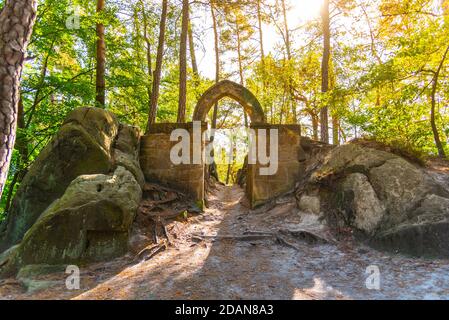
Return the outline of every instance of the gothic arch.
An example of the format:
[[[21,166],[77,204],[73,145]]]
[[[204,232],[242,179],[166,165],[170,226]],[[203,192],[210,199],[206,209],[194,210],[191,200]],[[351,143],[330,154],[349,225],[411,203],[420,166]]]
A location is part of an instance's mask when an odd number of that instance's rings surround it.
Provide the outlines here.
[[[228,80],[223,80],[208,89],[202,96],[198,102],[193,115],[193,121],[205,121],[208,113],[212,107],[216,103],[221,99],[225,97],[228,97],[233,99],[242,105],[245,111],[251,119],[252,124],[261,124],[266,122],[265,114],[258,100],[248,89],[241,85]]]

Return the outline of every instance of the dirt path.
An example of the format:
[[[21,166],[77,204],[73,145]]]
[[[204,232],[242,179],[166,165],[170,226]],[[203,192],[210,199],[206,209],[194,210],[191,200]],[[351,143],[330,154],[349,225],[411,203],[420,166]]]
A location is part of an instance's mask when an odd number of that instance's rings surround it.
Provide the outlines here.
[[[239,241],[224,239],[231,236],[240,237],[250,231],[275,231],[281,228],[294,230],[300,228],[307,229],[326,236],[326,231],[313,217],[299,214],[292,199],[281,199],[276,207],[267,211],[251,211],[245,207],[242,190],[236,187],[230,188],[218,186],[211,197],[209,207],[205,214],[192,218],[188,222],[173,224],[174,245],[167,250],[148,261],[137,263],[130,256],[107,263],[81,268],[81,290],[68,291],[64,285],[66,275],[55,274],[44,281],[55,281],[55,286],[32,293],[22,292],[16,288],[13,280],[0,287],[0,296],[7,299],[21,298],[64,299],[72,298],[77,299],[411,299],[449,299],[449,261],[431,261],[384,254],[371,249],[351,243],[315,245],[300,241],[295,242],[296,249],[275,242],[269,239]],[[366,268],[373,265],[378,266],[380,273],[380,290],[368,290],[365,284],[367,277]],[[204,236],[205,241],[191,237],[195,234]],[[214,240],[211,236],[218,236],[220,240]]]

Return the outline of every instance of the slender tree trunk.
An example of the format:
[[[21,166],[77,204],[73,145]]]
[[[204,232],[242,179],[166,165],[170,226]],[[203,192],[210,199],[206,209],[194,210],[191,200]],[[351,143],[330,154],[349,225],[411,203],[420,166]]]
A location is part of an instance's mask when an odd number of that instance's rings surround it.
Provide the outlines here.
[[[340,145],[340,121],[338,113],[335,107],[334,105],[334,107],[332,117],[332,130],[333,144],[337,146]],[[330,88],[331,90],[335,88],[336,79],[333,64],[331,59],[330,61],[330,68],[329,66],[330,72]]]
[[[197,82],[199,78],[199,74],[197,62],[196,58],[195,47],[193,32],[193,28],[190,18],[189,20],[188,35],[189,45],[190,55],[192,68],[193,74],[195,78],[195,82]]]
[[[18,138],[16,142],[16,148],[18,151],[20,156],[20,160],[23,165],[26,166],[28,162],[28,138],[23,136],[24,133],[22,133],[18,135]],[[18,126],[19,130],[23,130],[26,129],[25,116],[23,103],[22,98],[19,99],[18,112]]]
[[[264,45],[263,36],[262,16],[261,11],[261,0],[257,0],[257,15],[258,21],[259,35],[260,49],[261,57],[262,79],[262,90],[261,97],[262,95],[262,100],[264,100],[266,88],[266,78],[265,57]],[[263,101],[265,115],[267,113],[265,101]]]
[[[282,7],[283,13],[285,38],[285,43],[287,54],[287,59],[290,61],[292,58],[291,50],[290,37],[288,24],[287,13],[286,7],[285,0],[282,0],[281,3],[282,3]]]
[[[43,61],[42,62],[42,67],[40,71],[40,74],[39,83],[35,92],[33,101],[32,105],[29,110],[28,118],[26,122],[24,127],[27,128],[30,126],[34,117],[35,112],[40,102],[42,101],[41,94],[43,88],[45,83],[45,79],[47,75],[48,71],[48,61],[52,52],[54,49],[54,40],[53,42]]]
[[[260,48],[261,56],[262,71],[263,79],[263,85],[265,88],[265,53],[264,49],[263,32],[262,20],[261,7],[261,0],[257,0],[257,15],[258,19],[259,35]]]
[[[231,163],[229,164],[228,165],[226,179],[226,185],[229,185],[230,177],[232,168],[232,164]]]
[[[312,120],[313,134],[313,139],[316,141],[318,141],[318,133],[319,117],[317,115],[313,115],[311,116]]]
[[[436,95],[438,87],[438,83],[440,74],[449,51],[449,47],[447,47],[442,59],[437,70],[434,75],[432,86],[431,99],[431,125],[434,138],[436,147],[437,147],[439,156],[441,158],[445,158],[446,156],[443,145],[441,141],[438,129],[436,123]]]
[[[332,117],[332,125],[333,143],[335,145],[339,145],[340,143],[340,122],[338,117],[335,113]]]
[[[179,123],[184,123],[186,119],[187,88],[187,40],[188,36],[189,14],[189,0],[183,0],[182,17],[182,25],[180,45],[180,54],[179,63],[180,67],[179,92],[178,114],[177,121]]]
[[[36,17],[37,1],[31,0],[7,0],[0,13],[0,81],[1,85],[0,92],[0,139],[1,143],[0,148],[0,197],[1,197],[7,177],[15,141],[18,116],[19,92],[20,79],[22,71],[25,55]]]
[[[238,59],[239,71],[240,83],[243,87],[244,85],[244,79],[243,66],[241,50],[241,46],[240,27],[238,23],[236,24],[237,40],[237,47]]]
[[[280,108],[279,117],[279,123],[281,124],[283,123],[285,108],[287,98],[287,94],[288,88],[287,89],[285,83],[284,85],[282,99],[281,110]]]
[[[264,48],[263,33],[262,21],[261,6],[261,0],[257,0],[257,12],[258,20],[259,32],[260,48],[261,52],[262,64],[264,64],[265,54]]]
[[[237,19],[236,21],[236,25],[237,41],[237,45],[238,61],[239,69],[240,83],[243,87],[244,85],[244,78],[243,65],[241,49],[241,43],[240,24],[239,26]],[[247,114],[246,114],[245,110],[243,110],[244,116],[244,121],[245,127],[249,126]]]
[[[147,73],[149,80],[147,87],[148,103],[148,107],[150,111],[151,107],[151,104],[152,88],[151,84],[153,80],[152,77],[152,64],[151,47],[151,43],[148,34],[148,18],[145,10],[145,6],[143,2],[141,2],[142,13],[143,17],[144,39],[146,46],[147,71]]]
[[[218,29],[215,12],[212,2],[211,4],[211,13],[213,24],[214,37],[215,55],[215,81],[217,84],[220,80],[220,59],[219,42],[219,38]],[[214,106],[212,124],[212,129],[216,129],[217,124],[218,106],[218,101]]]
[[[288,22],[287,11],[286,7],[285,0],[281,0],[282,5],[284,24],[284,29],[285,37],[284,37],[287,56],[287,63],[289,67],[290,68],[292,60],[291,43],[290,38],[290,34]],[[292,116],[294,120],[293,123],[297,123],[297,119],[296,104],[293,98],[294,97],[293,90],[293,82],[291,78],[291,76],[290,75],[288,80],[289,92],[289,101],[288,101],[291,106]]]
[[[321,14],[322,18],[323,38],[324,46],[323,50],[322,67],[322,93],[327,93],[329,90],[329,73],[330,51],[330,28],[329,5],[329,0],[324,0],[323,6]],[[328,106],[323,106],[320,113],[321,129],[321,142],[329,143]]]
[[[359,7],[361,8],[366,19],[367,25],[369,29],[370,33],[370,50],[372,55],[376,60],[379,66],[382,65],[382,61],[378,53],[377,52],[376,47],[375,36],[370,17],[369,16],[363,4]],[[381,106],[381,93],[380,88],[378,85],[376,88],[376,100],[375,104],[377,108]]]
[[[235,155],[234,150],[235,145],[234,138],[235,138],[233,135],[231,145],[232,155],[233,153],[232,161],[229,161],[228,167],[227,170],[226,181],[226,185],[229,185],[232,171],[232,169],[234,166]],[[232,159],[227,159],[230,160]]]
[[[156,121],[157,109],[159,96],[162,68],[165,40],[166,25],[168,6],[168,0],[162,0],[162,11],[160,25],[158,45],[155,70],[153,76],[152,93],[151,97],[147,129],[148,130],[151,124],[154,124]]]
[[[220,80],[220,65],[219,38],[218,29],[215,12],[214,10],[213,3],[210,4],[211,13],[213,24],[214,37],[215,57],[215,62],[216,66],[215,71],[215,81],[217,84]],[[214,131],[217,127],[218,107],[219,105],[217,101],[214,106],[212,118],[212,122],[211,126]],[[219,180],[216,162],[214,161],[209,167],[209,174],[214,177],[218,182]],[[214,134],[210,138],[210,143],[214,144]],[[214,150],[212,150],[212,157],[214,157]]]
[[[241,50],[241,43],[240,24],[239,26],[237,19],[236,21],[237,45],[238,61],[239,68],[240,82],[240,83],[243,87],[244,85],[244,81],[243,66]],[[228,164],[228,165],[226,181],[226,185],[228,185],[229,184],[230,176],[232,168],[232,162]],[[249,126],[247,114],[246,114],[245,110],[243,110],[244,116],[244,123],[245,127]]]
[[[201,99],[201,94],[203,94],[198,91],[198,88],[200,84],[200,76],[197,61],[195,49],[195,45],[193,27],[192,21],[190,17],[189,18],[188,37],[191,62],[192,71],[193,75],[193,83],[195,90],[195,95],[197,100]]]
[[[105,108],[105,66],[106,58],[105,35],[105,26],[101,23],[97,23],[96,28],[97,41],[96,46],[96,103],[98,107]],[[97,0],[97,14],[101,14],[104,12],[105,4],[105,0]]]

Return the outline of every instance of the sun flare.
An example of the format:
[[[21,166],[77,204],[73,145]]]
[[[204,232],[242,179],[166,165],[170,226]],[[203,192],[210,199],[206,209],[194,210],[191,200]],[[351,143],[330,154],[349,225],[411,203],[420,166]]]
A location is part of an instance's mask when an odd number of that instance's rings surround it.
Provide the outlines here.
[[[323,0],[296,0],[291,2],[291,9],[288,14],[290,21],[300,20],[300,22],[304,22],[312,20],[319,17],[321,8],[322,6]]]

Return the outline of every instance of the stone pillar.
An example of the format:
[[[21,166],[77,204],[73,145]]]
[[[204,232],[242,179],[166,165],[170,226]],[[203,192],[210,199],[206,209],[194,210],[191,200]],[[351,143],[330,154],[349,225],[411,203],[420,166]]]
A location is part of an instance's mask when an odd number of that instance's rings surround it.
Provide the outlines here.
[[[260,130],[266,130],[267,142],[266,150],[268,150],[267,154],[270,156],[271,152],[270,147],[270,134],[269,130],[278,129],[278,171],[273,175],[260,175],[260,168],[267,167],[260,164],[258,160],[256,164],[248,164],[247,183],[247,188],[246,192],[252,208],[259,206],[278,196],[286,193],[294,189],[301,173],[301,162],[304,157],[304,153],[300,145],[301,137],[301,125],[282,125],[256,124],[251,126],[251,129],[255,130],[256,135],[256,139],[255,143],[258,143]]]
[[[201,122],[201,138],[200,142],[201,146],[200,164],[193,164],[193,140],[194,134],[193,132],[194,126],[192,122],[190,123],[162,123],[154,124],[150,127],[148,132],[141,140],[141,150],[140,157],[141,167],[147,181],[161,184],[181,191],[191,196],[202,206],[204,202],[204,145],[203,134],[207,129],[207,123]],[[173,147],[179,143],[179,141],[170,141],[170,136],[175,129],[184,129],[188,131],[190,135],[190,164],[181,164],[177,165],[173,164],[170,158],[170,153]]]

